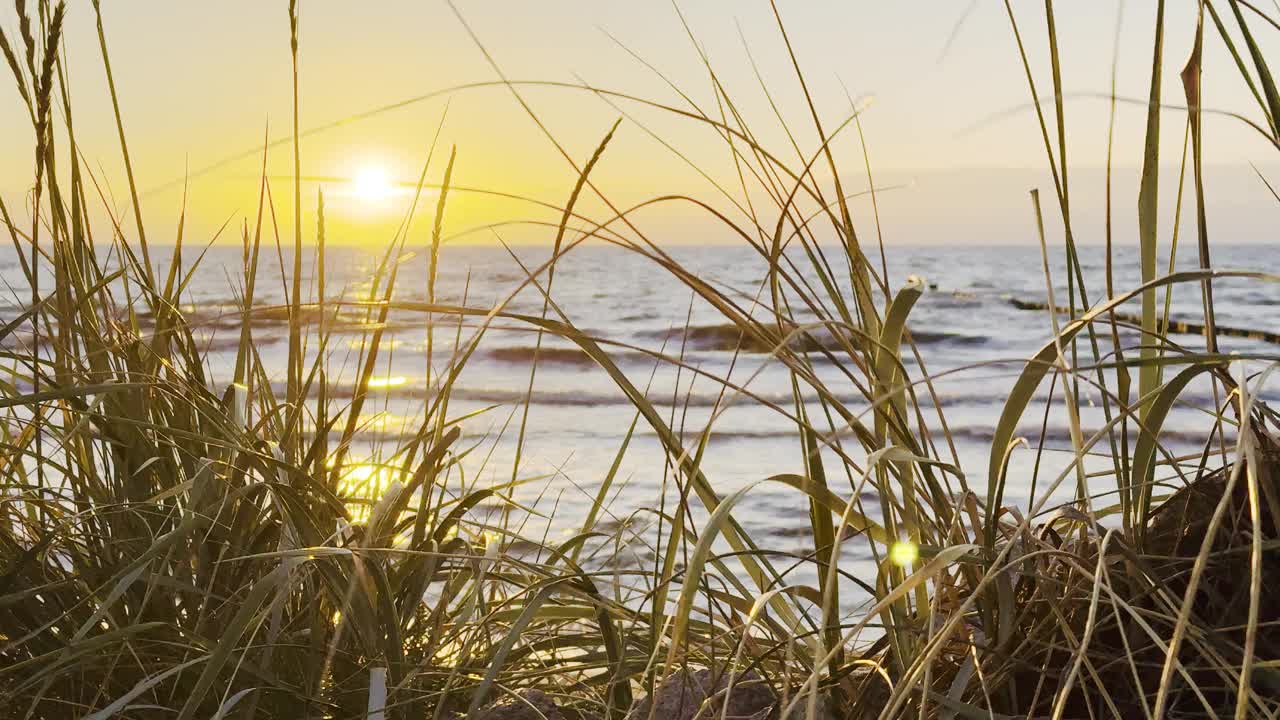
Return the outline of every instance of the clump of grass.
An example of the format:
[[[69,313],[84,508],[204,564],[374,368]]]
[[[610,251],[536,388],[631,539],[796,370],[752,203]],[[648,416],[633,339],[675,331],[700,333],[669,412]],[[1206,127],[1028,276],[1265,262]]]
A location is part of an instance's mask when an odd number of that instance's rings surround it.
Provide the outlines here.
[[[264,309],[255,299],[270,197],[264,140],[257,219],[242,229],[244,279],[233,384],[213,388],[181,299],[201,261],[185,262],[181,228],[166,278],[155,276],[119,108],[114,106],[136,222],[93,228],[87,208],[99,182],[78,156],[59,46],[64,7],[41,2],[33,19],[19,1],[21,47],[0,38],[36,135],[31,227],[21,226],[0,206],[33,293],[27,309],[0,328],[13,377],[1,387],[0,688],[6,708],[23,717],[452,717],[532,686],[549,693],[569,716],[619,718],[660,679],[692,665],[763,677],[778,698],[775,716],[901,717],[1270,716],[1277,712],[1280,608],[1264,596],[1278,526],[1276,416],[1255,398],[1267,375],[1235,377],[1213,334],[1212,281],[1223,276],[1273,282],[1256,272],[1211,270],[1201,168],[1200,65],[1203,22],[1184,79],[1201,271],[1156,275],[1162,13],[1158,13],[1140,209],[1143,285],[1089,295],[1071,232],[1065,114],[1052,3],[1047,3],[1054,122],[1035,101],[1065,232],[1069,298],[1060,325],[1043,231],[1051,338],[1019,374],[997,424],[984,489],[961,466],[929,373],[913,344],[908,317],[925,284],[891,287],[855,226],[831,141],[858,124],[858,112],[824,126],[791,55],[818,146],[790,161],[764,145],[717,80],[714,112],[681,93],[682,105],[666,105],[604,88],[572,86],[616,105],[658,108],[718,133],[739,171],[741,193],[713,181],[710,198],[662,195],[633,208],[619,208],[591,178],[618,124],[587,158],[575,158],[539,123],[578,175],[552,228],[553,255],[511,290],[540,296],[540,314],[437,301],[434,276],[444,254],[454,151],[442,172],[428,152],[416,192],[439,176],[426,303],[402,301],[394,293],[419,195],[375,270],[368,298],[353,301],[326,289],[322,197],[315,288],[303,288],[297,57],[302,51],[296,2],[288,13],[294,68],[294,238],[289,256],[287,305]],[[633,402],[636,417],[617,455],[620,463],[637,423],[650,425],[665,449],[674,489],[644,535],[603,521],[631,510],[606,506],[617,462],[578,532],[559,544],[525,535],[514,488],[531,482],[516,459],[506,483],[478,488],[459,471],[469,446],[448,403],[464,366],[499,318],[575,343]],[[738,348],[764,348],[791,377],[792,402],[777,405],[752,393],[749,377],[715,376],[673,354],[632,348],[723,388],[709,422],[690,433],[664,414],[611,357],[618,345],[583,332],[553,296],[556,263],[586,242],[610,242],[667,271],[738,330]],[[450,358],[425,357],[431,392],[418,424],[367,462],[388,482],[369,498],[351,490],[352,458],[391,312],[420,315],[429,335],[454,333]],[[694,203],[756,252],[766,276],[751,304],[684,267],[641,229],[635,214],[658,203]],[[717,417],[742,401],[765,404],[796,427],[796,473],[759,479],[724,497],[702,467]],[[1046,380],[1069,414],[1073,459],[1020,509],[1003,499],[1020,420]],[[734,518],[735,505],[764,482],[787,485],[809,501],[813,551],[798,557],[759,545]],[[1277,144],[1277,89],[1242,9],[1263,11],[1229,0],[1251,67],[1214,4],[1202,4],[1266,117],[1254,126]],[[1177,458],[1159,443],[1164,418],[1198,376],[1215,383],[1215,428],[1200,458]],[[1174,344],[1155,297],[1188,283],[1201,287],[1207,333],[1203,352]],[[330,386],[331,343],[337,322],[368,324],[354,364],[357,390],[348,398]],[[290,330],[283,396],[254,348],[254,316],[284,317]],[[600,548],[620,541],[649,543],[654,565],[625,573],[625,595]],[[840,563],[843,542],[865,542],[878,568],[874,577],[853,577]],[[1087,436],[1078,419],[1082,385],[1102,397],[1105,427]],[[1120,305],[1140,299],[1139,346],[1122,345]],[[863,584],[873,599],[851,613],[840,594],[842,578]],[[526,83],[499,83],[537,121]],[[1035,99],[1035,78],[1011,4],[1008,11]],[[1104,448],[1111,470],[1086,474],[1083,460]],[[113,89],[102,14],[95,1],[103,63]],[[491,525],[475,509],[497,502],[505,521]],[[1049,505],[1062,484],[1075,484],[1074,502]],[[813,587],[793,580],[797,563],[815,569]],[[601,219],[582,214],[582,197],[608,209]],[[829,361],[840,379],[815,369]]]

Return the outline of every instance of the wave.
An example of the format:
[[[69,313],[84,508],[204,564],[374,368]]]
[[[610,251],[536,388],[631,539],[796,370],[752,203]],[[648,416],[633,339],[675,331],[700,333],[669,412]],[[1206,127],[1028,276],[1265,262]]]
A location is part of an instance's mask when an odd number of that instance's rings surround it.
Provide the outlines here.
[[[1069,427],[1020,427],[1014,436],[1024,437],[1034,447],[1039,443],[1056,447],[1069,449],[1073,441]],[[1173,446],[1183,449],[1202,446],[1208,441],[1217,437],[1208,430],[1162,429],[1157,437],[1161,446]],[[987,444],[994,438],[994,428],[982,426],[949,427],[951,437],[956,440]],[[1109,447],[1106,438],[1094,445],[1093,452],[1109,452]],[[1099,428],[1081,428],[1082,437],[1087,441],[1097,432]],[[1131,424],[1129,434],[1131,443],[1139,437],[1140,430]],[[1224,438],[1230,448],[1235,442],[1234,433],[1227,433]],[[943,438],[940,432],[935,430],[935,440],[941,442]],[[1118,427],[1114,432],[1119,433]]]
[[[576,348],[546,347],[539,348],[522,346],[491,348],[483,354],[487,357],[500,362],[518,364],[525,364],[532,363],[536,357],[540,364],[564,365],[586,367],[595,366],[595,362],[586,352]]]
[[[533,405],[594,407],[611,406],[631,407],[632,401],[620,390],[608,384],[593,388],[536,389],[530,394],[516,383],[506,384],[509,378],[489,371],[489,377],[503,381],[501,386],[469,385],[464,382],[451,388],[453,399],[496,404],[521,404],[528,398]],[[684,406],[699,408],[729,405],[736,409],[746,409],[768,403],[790,411],[795,401],[790,391],[748,388],[750,396],[727,388],[723,394],[715,384],[709,382],[702,391],[681,393],[673,398],[670,391],[651,391],[647,397],[648,402],[659,407]],[[945,385],[937,388],[938,404],[950,419],[959,420],[966,412],[987,412],[1006,403],[1008,383],[988,377],[966,381],[962,377],[949,379]],[[368,397],[420,400],[432,399],[439,389],[425,387],[421,377],[396,376],[368,388]],[[1197,387],[1184,389],[1179,406],[1189,412],[1201,412],[1213,408],[1216,400],[1210,387]],[[577,350],[566,348],[543,348],[540,362],[560,362],[571,368],[586,368],[592,361]],[[869,422],[867,398],[847,390],[834,390],[834,399]],[[348,398],[355,395],[357,388],[352,382],[332,382],[329,387],[329,397]],[[1046,383],[1033,397],[1025,414],[1027,418],[1042,410],[1048,396]],[[936,406],[926,386],[918,385],[915,393],[921,409],[932,412]],[[498,360],[525,363],[526,352],[531,356],[532,348],[510,348]],[[1096,391],[1082,396],[1082,412],[1102,412]],[[1258,399],[1272,405],[1280,404],[1280,389],[1267,388]],[[1054,394],[1053,407],[1062,408],[1066,400],[1059,390]],[[806,391],[803,398],[812,406],[819,401],[814,393]],[[283,385],[275,383],[272,390],[283,394]],[[1112,414],[1118,412],[1113,401]]]
[[[968,346],[978,346],[987,344],[990,340],[988,336],[974,335],[943,331],[915,330],[909,330],[910,338],[918,345],[929,345],[942,344]]]
[[[305,328],[318,325],[323,317],[329,330],[336,334],[370,332],[377,329],[390,333],[425,329],[426,324],[424,319],[402,320],[389,319],[386,323],[378,323],[374,312],[348,308],[338,310],[304,306],[298,310],[296,317],[298,323]],[[208,332],[220,330],[239,331],[243,324],[244,312],[239,306],[222,301],[216,301],[180,307],[183,318],[191,328]],[[287,328],[291,321],[291,308],[287,305],[255,305],[248,313],[253,328]],[[154,326],[154,316],[149,310],[136,309],[134,315],[143,327]]]
[[[239,332],[226,331],[221,333],[207,334],[199,334],[194,337],[195,345],[198,351],[213,353],[231,352],[239,349],[241,340]],[[252,337],[252,343],[255,347],[260,348],[281,343],[288,338],[282,335],[254,333]]]
[[[510,404],[523,403],[527,398],[533,405],[589,407],[621,405],[630,405],[629,401],[620,393],[600,393],[585,391],[568,391],[564,392],[535,390],[531,393],[501,389],[480,389],[454,388],[452,398],[459,400],[497,404]]]
[[[415,435],[421,419],[395,416],[389,419],[369,422],[360,426],[356,434],[356,441],[363,443],[396,442]],[[800,434],[796,429],[758,430],[719,430],[713,427],[709,442],[714,447],[717,443],[738,442],[793,443],[793,447],[799,451]],[[1216,448],[1216,437],[1205,431],[1165,429],[1159,435],[1160,446],[1178,454],[1198,452],[1211,440]],[[1042,433],[1039,427],[1025,427],[1015,434],[1027,439],[1031,452],[1040,447],[1051,450],[1071,450],[1072,442],[1069,429],[1065,427],[1050,427]],[[560,428],[545,433],[535,430],[530,437],[546,434],[561,442],[577,438],[594,442],[615,442],[621,439],[627,423],[621,420],[610,424],[607,430],[575,429]],[[988,428],[976,426],[949,427],[951,438],[962,448],[988,448],[994,433]],[[693,442],[705,428],[697,423],[682,432],[685,442]],[[657,432],[645,424],[635,430],[634,437],[656,438]],[[1109,443],[1105,438],[1094,445],[1091,452],[1104,455],[1109,453]],[[940,430],[934,427],[934,440],[946,455],[945,439]],[[344,425],[330,429],[330,438],[336,440],[343,435]],[[1228,449],[1233,448],[1236,438],[1229,433],[1224,439]],[[852,441],[847,432],[841,439],[848,453]],[[315,430],[313,425],[302,430],[305,437],[313,437]],[[1097,429],[1091,428],[1083,430],[1084,439],[1088,440]],[[1130,444],[1138,438],[1138,430],[1130,428]],[[874,504],[875,497],[863,497]]]
[[[689,349],[704,351],[739,351],[751,353],[766,353],[774,351],[776,344],[745,332],[739,326],[732,324],[715,324],[674,328],[663,331],[649,331],[641,333],[641,337],[668,342],[684,343]],[[793,351],[802,352],[838,351],[844,348],[842,340],[833,335],[831,330],[821,328],[807,331],[791,339],[788,345]],[[932,345],[945,344],[973,346],[986,344],[990,337],[945,331],[923,330],[909,330],[910,337],[917,345]]]
[[[800,434],[796,428],[781,428],[774,430],[718,430],[713,425],[710,441],[788,440],[792,439],[799,440]],[[1066,427],[1050,427],[1043,430],[1038,426],[1020,428],[1015,435],[1025,437],[1033,447],[1039,444],[1056,448],[1070,448],[1072,440],[1070,429]],[[1208,430],[1166,429],[1159,432],[1160,445],[1184,449],[1202,447],[1211,437]],[[989,445],[994,436],[993,429],[981,426],[948,427],[952,439],[962,444]],[[941,444],[946,441],[940,428],[932,427],[934,442]],[[1109,449],[1105,438],[1093,447],[1095,452],[1103,452]],[[696,435],[703,430],[703,426],[697,425],[686,429],[686,436]],[[1098,428],[1086,428],[1081,431],[1086,441],[1096,432]],[[1129,433],[1131,443],[1137,439],[1139,430],[1131,425]],[[1224,437],[1229,448],[1235,443],[1235,436],[1229,433]],[[847,447],[852,434],[844,431],[840,436]],[[640,435],[654,435],[653,431],[646,429],[636,431]]]
[[[503,387],[477,387],[455,386],[450,393],[451,400],[500,405],[523,404],[527,399],[534,405],[561,407],[633,407],[633,402],[619,390],[534,390],[530,393],[522,389]],[[656,407],[669,409],[674,405],[679,407],[706,408],[729,402],[734,407],[744,407],[756,403],[756,399],[743,397],[733,400],[730,393],[707,392],[681,395],[673,399],[670,394],[651,394],[645,399]],[[420,379],[396,376],[393,383],[368,388],[366,397],[370,400],[388,398],[404,400],[427,400],[435,397],[438,389],[425,387]],[[358,388],[352,383],[334,383],[328,387],[328,396],[333,399],[352,398]],[[792,399],[791,393],[773,393],[761,392],[755,394],[755,398],[784,407],[788,406]],[[280,383],[272,383],[272,391],[279,395],[284,393],[285,387]],[[855,399],[847,398],[851,404]]]

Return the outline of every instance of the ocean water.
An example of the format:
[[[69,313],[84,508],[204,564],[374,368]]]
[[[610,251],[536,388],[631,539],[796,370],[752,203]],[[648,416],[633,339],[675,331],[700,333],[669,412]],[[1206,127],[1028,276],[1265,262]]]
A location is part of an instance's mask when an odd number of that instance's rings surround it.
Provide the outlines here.
[[[758,398],[792,410],[791,377],[772,357],[749,346],[734,353],[738,337],[721,315],[660,266],[624,249],[599,245],[577,247],[558,263],[550,295],[575,326],[600,340],[632,383],[643,389],[688,444],[711,427],[700,467],[722,497],[768,475],[803,472],[804,455],[793,422]],[[924,278],[928,289],[914,308],[908,325],[924,364],[903,353],[912,380],[933,377],[933,397],[919,384],[925,420],[944,460],[953,460],[938,415],[944,416],[954,445],[954,459],[980,495],[985,491],[992,430],[1023,362],[1053,336],[1049,313],[1017,308],[1013,301],[1045,302],[1046,286],[1038,247],[889,247],[887,281],[895,292],[911,275]],[[635,410],[610,376],[568,341],[545,334],[529,408],[514,500],[538,510],[524,531],[535,536],[578,531],[635,418]],[[497,320],[488,328],[457,382],[449,412],[465,419],[456,449],[473,448],[455,469],[458,481],[481,487],[510,481],[537,334],[517,321]],[[383,339],[381,360],[366,403],[359,442],[350,450],[353,464],[374,460],[406,430],[414,430],[434,392],[427,377],[439,378],[460,338],[464,346],[480,328],[476,318],[434,317],[432,371],[427,368],[427,318],[420,312],[392,311]],[[541,314],[544,298],[532,287],[511,297],[512,290],[550,253],[547,247],[515,247],[512,254],[500,247],[446,246],[440,252],[437,299],[484,309],[505,301],[510,312]],[[184,308],[204,346],[209,374],[220,392],[229,379],[240,334],[241,249],[215,246],[206,253],[184,296]],[[652,524],[655,510],[674,502],[680,490],[655,432],[641,419],[623,458],[602,521],[608,527]],[[1037,482],[1042,491],[1071,459],[1067,408],[1058,401],[1045,408],[1046,385],[1023,419],[1029,446],[1013,454],[1006,499],[1027,509],[1042,421],[1046,426]],[[795,553],[811,552],[807,504],[798,491],[777,483],[761,483],[750,490],[734,514],[759,543]],[[671,247],[669,253],[702,280],[733,294],[741,308],[752,309],[768,265],[751,247],[708,245]],[[288,322],[276,307],[284,303],[291,258],[272,249],[262,252],[253,337],[268,372],[284,388]],[[1221,278],[1213,283],[1219,325],[1280,332],[1280,283]],[[1203,449],[1215,396],[1207,384],[1193,387],[1166,424],[1163,439],[1172,452],[1193,453]],[[377,249],[330,248],[327,296],[368,300],[380,254]],[[354,317],[337,324],[327,367],[340,397],[355,392],[355,363],[371,329]],[[1267,246],[1215,246],[1214,267],[1280,273],[1280,254]],[[15,316],[30,292],[12,250],[0,254],[0,320]],[[428,298],[428,250],[400,258],[395,299],[420,303]],[[829,388],[859,413],[867,410],[856,387],[836,364],[816,358],[814,367]],[[1080,253],[1089,299],[1096,303],[1106,292],[1103,248],[1085,247]],[[1173,318],[1202,322],[1199,284],[1182,284],[1172,290]],[[1114,283],[1118,291],[1137,287],[1139,274],[1135,248],[1117,248]],[[1280,355],[1280,346],[1253,339],[1224,336],[1222,349],[1260,357]],[[1084,384],[1082,418],[1087,433],[1103,424],[1099,392]],[[1049,257],[1057,303],[1067,304],[1066,272],[1060,250]],[[1114,503],[1106,477],[1090,488],[1100,507]],[[1204,338],[1189,334],[1172,337],[1191,351],[1203,351]],[[744,385],[757,399],[733,396],[716,377]],[[848,496],[848,478],[827,466],[834,490]],[[652,562],[642,542],[624,550],[638,563]],[[1178,266],[1196,267],[1194,247],[1186,247]],[[169,250],[154,250],[160,274],[167,270]],[[384,482],[383,473],[369,468],[357,481]],[[851,438],[845,445],[860,463],[866,456]],[[303,287],[315,288],[309,254]],[[870,562],[854,544],[851,563]],[[501,508],[482,505],[476,513],[492,512],[495,525]],[[684,369],[654,356],[658,353],[684,361]],[[810,404],[811,418],[822,418],[818,404]],[[1254,359],[1247,367],[1259,371],[1266,362]],[[1090,467],[1106,467],[1105,458],[1096,457]],[[1070,498],[1073,479],[1058,494]],[[1137,313],[1137,300],[1121,309]]]

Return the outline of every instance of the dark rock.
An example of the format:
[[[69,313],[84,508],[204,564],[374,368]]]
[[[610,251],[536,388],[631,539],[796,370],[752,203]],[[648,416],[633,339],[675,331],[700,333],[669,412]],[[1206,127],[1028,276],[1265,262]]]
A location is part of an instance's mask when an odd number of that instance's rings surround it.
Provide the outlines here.
[[[765,720],[772,712],[777,699],[772,690],[756,672],[748,672],[734,676],[733,688],[729,690],[729,672],[700,669],[696,670],[681,670],[665,678],[654,690],[653,694],[636,702],[628,713],[627,720],[704,720],[717,720],[723,716],[731,720]]]
[[[821,693],[818,698],[816,718],[820,720],[839,720],[834,710],[829,696]],[[800,700],[787,716],[787,720],[808,720],[808,705],[807,698]],[[878,714],[865,712],[857,717],[876,718]],[[785,704],[779,702],[779,714],[785,708]],[[881,709],[884,703],[880,703]]]
[[[540,690],[525,689],[516,692],[516,696],[509,695],[479,710],[476,716],[476,720],[566,720],[564,716],[550,696]]]

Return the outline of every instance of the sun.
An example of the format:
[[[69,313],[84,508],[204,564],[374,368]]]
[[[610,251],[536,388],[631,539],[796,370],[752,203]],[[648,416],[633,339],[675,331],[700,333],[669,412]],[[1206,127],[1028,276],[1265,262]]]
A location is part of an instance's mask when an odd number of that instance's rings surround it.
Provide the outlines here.
[[[378,204],[386,201],[394,194],[395,188],[384,168],[377,166],[365,166],[358,171],[352,180],[352,193],[355,197],[368,204]]]

